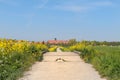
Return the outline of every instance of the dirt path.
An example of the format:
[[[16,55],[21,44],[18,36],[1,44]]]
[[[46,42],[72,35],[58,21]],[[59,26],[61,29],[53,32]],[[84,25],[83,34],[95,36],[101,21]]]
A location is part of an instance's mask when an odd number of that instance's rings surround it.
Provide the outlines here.
[[[44,56],[44,60],[41,62],[35,62],[37,63],[33,65],[30,71],[26,72],[24,77],[18,80],[107,80],[105,79],[100,78],[100,77],[97,72],[93,69],[91,65],[83,62],[77,54],[70,52],[61,52],[59,49],[58,52],[50,52],[45,54]],[[55,60],[60,58],[64,60],[59,60],[57,61]]]

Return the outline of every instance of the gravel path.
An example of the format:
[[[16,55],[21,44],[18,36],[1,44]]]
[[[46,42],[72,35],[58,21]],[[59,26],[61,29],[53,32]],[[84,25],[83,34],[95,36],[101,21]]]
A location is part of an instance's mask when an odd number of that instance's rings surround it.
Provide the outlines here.
[[[58,52],[49,52],[44,55],[44,60],[41,62],[36,62],[32,67],[30,70],[31,71],[26,72],[23,78],[19,79],[20,80],[107,80],[105,79],[100,78],[99,74],[93,69],[91,65],[84,62],[83,61],[77,54],[70,52],[61,52],[59,49]]]

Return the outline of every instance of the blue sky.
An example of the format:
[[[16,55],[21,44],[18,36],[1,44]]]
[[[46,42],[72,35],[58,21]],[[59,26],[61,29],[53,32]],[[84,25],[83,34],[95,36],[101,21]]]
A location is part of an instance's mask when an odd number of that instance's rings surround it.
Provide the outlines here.
[[[120,41],[120,36],[119,38],[120,32],[120,0],[0,0],[0,37],[2,38],[6,38],[19,39],[40,41],[44,40],[55,39],[53,38],[62,39],[68,39],[75,38],[78,40],[92,40],[105,41],[103,40],[110,41]]]

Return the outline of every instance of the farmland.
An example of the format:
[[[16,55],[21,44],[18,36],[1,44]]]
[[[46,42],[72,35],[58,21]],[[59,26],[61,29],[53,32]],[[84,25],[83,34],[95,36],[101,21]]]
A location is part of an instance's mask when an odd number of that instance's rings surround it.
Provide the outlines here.
[[[79,55],[80,57],[82,59],[87,63],[92,64],[94,68],[98,71],[100,75],[108,80],[119,80],[120,78],[120,49],[119,42],[102,42],[84,41],[78,42],[72,41],[67,44],[50,45],[36,42],[32,42],[23,40],[3,39],[0,39],[0,80],[16,80],[20,77],[22,76],[25,71],[29,70],[29,69],[36,61],[40,61],[42,60],[44,56],[43,57],[43,52],[55,52],[58,47],[63,51],[68,52],[66,51],[72,52],[77,51],[81,53]]]
[[[102,77],[105,77],[109,80],[119,80],[120,78],[120,46],[111,46],[105,45],[107,46],[103,45],[105,46],[99,45],[95,46],[91,45],[86,45],[86,43],[78,43],[72,46],[68,47],[67,46],[67,50],[69,48],[70,51],[77,51],[81,52],[80,57],[87,63],[88,63],[92,64],[95,69],[100,73]],[[66,50],[65,48],[62,49]]]

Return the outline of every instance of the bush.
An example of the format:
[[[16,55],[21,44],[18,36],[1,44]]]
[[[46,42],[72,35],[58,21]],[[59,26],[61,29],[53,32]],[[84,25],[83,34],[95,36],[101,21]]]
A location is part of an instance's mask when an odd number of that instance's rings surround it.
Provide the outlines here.
[[[56,52],[57,48],[57,46],[52,46],[48,49],[49,51],[50,52]]]
[[[90,47],[87,47],[82,50],[80,55],[82,59],[83,58],[85,61],[85,62],[90,63],[95,56],[96,54],[94,49]]]
[[[79,43],[75,45],[69,47],[70,51],[83,51],[85,47],[86,48],[87,47],[83,44]]]
[[[64,52],[69,52],[70,51],[68,47],[60,47],[60,49]]]
[[[47,46],[39,43],[39,44],[27,42],[28,41],[21,41],[13,40],[9,40],[3,39],[5,40],[0,40],[0,80],[15,80],[22,75],[23,72],[29,69],[29,68],[37,59],[37,61],[40,60],[38,61],[42,60],[42,51],[44,51],[48,49]]]

